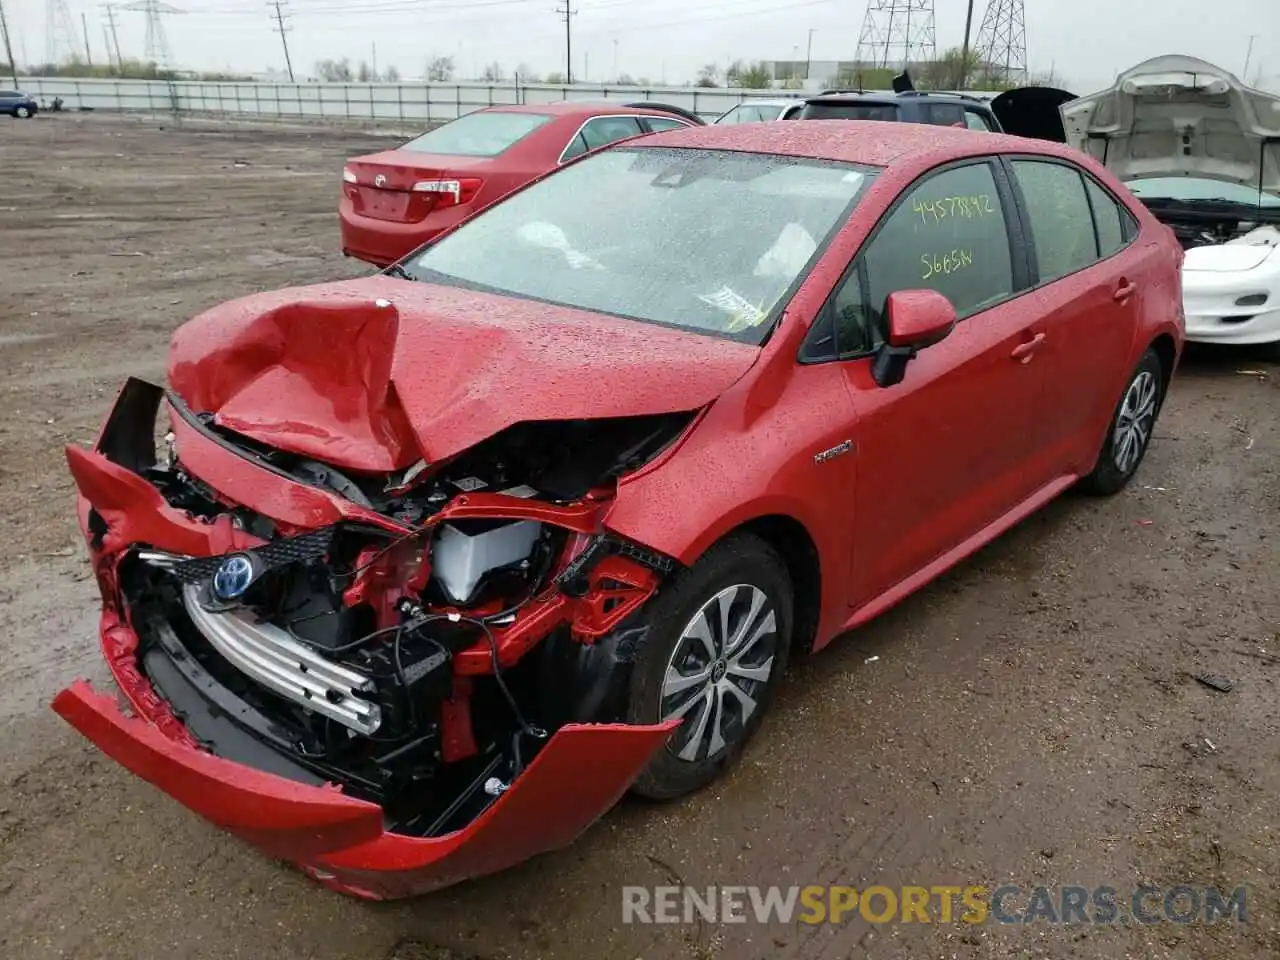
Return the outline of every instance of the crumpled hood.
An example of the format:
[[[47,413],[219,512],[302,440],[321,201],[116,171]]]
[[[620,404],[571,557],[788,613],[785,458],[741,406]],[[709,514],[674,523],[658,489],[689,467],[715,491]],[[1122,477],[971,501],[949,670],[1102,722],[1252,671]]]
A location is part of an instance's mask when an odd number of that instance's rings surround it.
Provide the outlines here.
[[[760,349],[733,341],[534,302],[379,276],[359,280],[284,290],[233,300],[201,314],[177,330],[172,339],[168,372],[171,389],[194,411],[214,413],[217,424],[271,446],[352,470],[379,472],[401,469],[421,459],[438,463],[515,423],[534,420],[605,418],[696,410],[716,398],[752,367]]]
[[[1193,57],[1173,55],[1150,59],[1120,74],[1111,88],[1068,102],[1060,108],[1068,144],[1097,158],[1122,180],[1161,176],[1196,176],[1241,184],[1270,191],[1280,191],[1280,143],[1263,144],[1266,138],[1280,138],[1280,97],[1246,87],[1229,71]]]

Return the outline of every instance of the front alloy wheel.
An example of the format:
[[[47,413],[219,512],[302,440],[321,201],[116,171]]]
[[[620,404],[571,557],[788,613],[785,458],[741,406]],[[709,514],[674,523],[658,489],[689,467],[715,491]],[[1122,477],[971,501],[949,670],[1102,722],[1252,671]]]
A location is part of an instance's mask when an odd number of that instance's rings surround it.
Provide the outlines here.
[[[751,534],[737,534],[717,544],[691,567],[678,573],[646,607],[647,630],[632,671],[627,712],[628,722],[649,724],[677,719],[680,723],[665,747],[650,762],[631,788],[635,793],[655,799],[669,799],[695,791],[718,777],[735,759],[757,728],[786,665],[792,626],[792,587],[786,566],[770,544]]]
[[[740,737],[758,706],[756,697],[771,678],[778,638],[778,619],[764,591],[750,584],[737,584],[723,589],[705,603],[689,621],[672,651],[662,687],[662,721],[682,717],[684,721],[667,747],[681,759],[690,762],[714,758]]]

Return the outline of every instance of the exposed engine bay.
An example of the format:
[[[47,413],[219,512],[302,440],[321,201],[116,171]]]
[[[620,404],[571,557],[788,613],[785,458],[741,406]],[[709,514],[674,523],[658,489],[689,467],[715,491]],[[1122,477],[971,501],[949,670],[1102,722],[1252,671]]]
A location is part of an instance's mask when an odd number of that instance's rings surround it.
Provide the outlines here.
[[[418,463],[392,474],[362,475],[272,448],[219,426],[212,416],[191,412],[178,397],[135,379],[127,385],[98,451],[146,480],[170,508],[195,524],[228,527],[249,546],[213,556],[177,554],[135,542],[102,560],[113,564],[118,600],[138,637],[137,667],[195,740],[219,756],[303,783],[338,783],[347,794],[382,805],[389,830],[413,836],[436,837],[467,825],[511,784],[556,729],[566,723],[618,721],[631,646],[644,629],[637,614],[675,564],[671,559],[606,533],[599,520],[618,478],[657,457],[691,425],[697,412],[597,420],[518,423],[441,464]],[[353,505],[348,517],[312,528],[286,524],[239,505],[197,477],[183,460],[184,443],[196,440]],[[157,457],[151,444],[162,402],[173,422]],[[91,512],[87,524],[100,550],[107,526]]]
[[[1267,224],[1280,225],[1280,212],[1266,208],[1251,208],[1233,202],[1183,201],[1161,198],[1142,198],[1142,202],[1159,220],[1173,231],[1184,250],[1200,247],[1226,244],[1255,234]]]

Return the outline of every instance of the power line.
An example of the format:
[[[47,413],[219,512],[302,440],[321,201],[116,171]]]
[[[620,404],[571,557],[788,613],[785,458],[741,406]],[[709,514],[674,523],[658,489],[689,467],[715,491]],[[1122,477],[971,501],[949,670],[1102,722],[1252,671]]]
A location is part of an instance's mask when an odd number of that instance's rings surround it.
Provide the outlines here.
[[[286,26],[281,4],[280,0],[274,0],[275,19],[277,24],[276,31],[280,34],[282,42],[284,55],[289,76],[292,83],[295,79],[287,41],[287,34],[290,28]]]

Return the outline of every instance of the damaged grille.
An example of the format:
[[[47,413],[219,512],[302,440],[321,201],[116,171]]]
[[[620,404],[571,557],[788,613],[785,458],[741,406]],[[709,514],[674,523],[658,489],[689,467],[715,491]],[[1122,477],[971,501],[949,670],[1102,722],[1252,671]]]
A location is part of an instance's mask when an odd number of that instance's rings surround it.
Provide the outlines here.
[[[323,558],[331,547],[337,528],[329,525],[294,537],[277,539],[260,547],[240,552],[252,555],[261,565],[262,569],[269,570],[293,563],[308,562]],[[222,555],[190,559],[173,564],[168,570],[185,585],[198,585],[209,582],[225,559]]]

